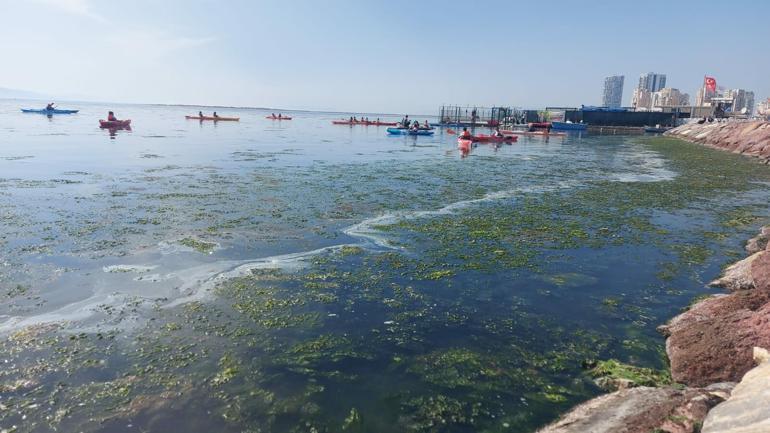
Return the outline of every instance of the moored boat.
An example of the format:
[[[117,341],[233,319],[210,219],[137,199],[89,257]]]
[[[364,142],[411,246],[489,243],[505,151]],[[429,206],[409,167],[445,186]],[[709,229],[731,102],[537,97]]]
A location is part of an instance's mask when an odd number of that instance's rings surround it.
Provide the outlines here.
[[[666,127],[657,126],[653,127],[645,127],[644,129],[645,133],[663,133],[667,131],[672,128]]]
[[[581,131],[586,131],[588,125],[584,123],[562,122],[557,122],[555,121],[551,123],[552,129],[557,130]]]

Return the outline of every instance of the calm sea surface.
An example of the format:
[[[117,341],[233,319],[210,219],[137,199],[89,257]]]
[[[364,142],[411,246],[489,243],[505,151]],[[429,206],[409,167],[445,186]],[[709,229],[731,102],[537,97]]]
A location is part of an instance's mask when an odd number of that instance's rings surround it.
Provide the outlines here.
[[[384,127],[331,125],[343,115],[284,111],[293,121],[270,121],[265,110],[217,108],[220,116],[240,116],[240,122],[199,122],[183,118],[198,113],[199,107],[79,104],[80,114],[48,117],[18,111],[40,103],[0,100],[0,374],[0,430],[24,432],[210,432],[533,432],[575,404],[600,393],[584,366],[608,359],[664,370],[663,340],[654,330],[699,295],[718,292],[704,286],[724,265],[742,255],[742,244],[768,216],[770,169],[748,159],[662,138],[613,136],[521,137],[514,145],[478,145],[465,157],[458,150],[455,137],[438,128],[434,137],[390,137]],[[106,131],[97,126],[109,109],[132,121],[132,130]]]

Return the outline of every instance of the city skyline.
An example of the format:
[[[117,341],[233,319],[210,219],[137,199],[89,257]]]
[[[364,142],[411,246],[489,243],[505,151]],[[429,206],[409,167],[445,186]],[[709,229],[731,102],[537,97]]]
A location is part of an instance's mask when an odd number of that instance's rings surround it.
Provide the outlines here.
[[[622,8],[606,8],[600,1],[581,4],[557,0],[553,5],[560,13],[543,17],[537,6],[488,0],[471,9],[454,2],[432,2],[394,22],[393,11],[408,9],[410,4],[401,0],[363,10],[358,2],[335,0],[321,8],[306,0],[297,0],[288,5],[276,2],[232,0],[226,9],[209,0],[155,2],[139,0],[130,8],[116,1],[69,0],[0,1],[0,55],[4,60],[0,88],[18,89],[59,98],[122,102],[246,106],[345,111],[432,112],[442,103],[488,106],[502,104],[527,107],[597,105],[596,89],[612,71],[632,78],[648,71],[665,72],[668,85],[694,95],[705,73],[731,88],[752,89],[760,100],[770,95],[770,84],[763,73],[770,68],[770,59],[757,53],[750,44],[739,44],[714,36],[708,26],[700,26],[720,4],[714,1],[652,2],[652,7],[630,14]],[[680,32],[690,40],[705,41],[678,49],[660,49],[671,45],[669,33],[629,34],[626,30],[637,22],[657,20],[658,5],[665,5],[668,16],[679,17]],[[742,5],[746,41],[762,40],[763,17],[770,15],[770,4],[753,0]],[[486,23],[466,37],[448,38],[458,19]],[[727,51],[744,60],[741,69],[717,59],[714,53]],[[517,25],[513,36],[509,29],[511,16],[532,17]],[[627,79],[622,94],[631,96],[637,80]],[[503,55],[512,46],[522,55]],[[538,41],[531,48],[521,40]],[[570,49],[570,40],[580,41]]]

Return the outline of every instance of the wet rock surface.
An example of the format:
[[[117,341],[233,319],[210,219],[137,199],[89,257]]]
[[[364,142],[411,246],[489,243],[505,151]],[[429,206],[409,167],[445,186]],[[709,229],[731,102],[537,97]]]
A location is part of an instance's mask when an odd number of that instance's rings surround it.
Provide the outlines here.
[[[770,162],[770,122],[762,121],[743,122],[705,123],[701,125],[694,123],[681,126],[668,131],[666,135],[677,137],[686,140],[729,151],[759,158],[766,163]]]
[[[723,383],[700,389],[679,389],[672,387],[655,388],[651,387],[641,387],[620,390],[597,398],[578,406],[554,423],[540,430],[539,433],[582,433],[586,432],[599,433],[647,433],[653,431],[664,431],[672,433],[687,433],[696,432],[709,409],[723,401],[729,396],[733,384]]]
[[[723,276],[712,284],[723,287],[734,292],[728,295],[717,295],[700,302],[659,329],[667,336],[666,351],[670,360],[672,377],[674,381],[693,386],[701,386],[720,381],[739,381],[754,365],[752,354],[753,346],[770,347],[770,252],[759,251],[727,268]],[[749,242],[749,246],[769,231],[765,226],[758,237]]]

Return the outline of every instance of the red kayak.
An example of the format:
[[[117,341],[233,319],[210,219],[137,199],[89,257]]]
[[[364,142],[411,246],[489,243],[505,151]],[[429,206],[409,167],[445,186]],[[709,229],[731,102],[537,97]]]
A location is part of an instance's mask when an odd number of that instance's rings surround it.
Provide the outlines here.
[[[503,142],[512,143],[517,141],[518,137],[514,135],[510,135],[501,137],[494,136],[482,134],[473,137],[472,140],[474,142],[484,142],[501,143]]]
[[[100,128],[129,128],[131,123],[130,119],[126,120],[119,120],[113,121],[99,120]]]
[[[536,131],[521,131],[505,130],[501,130],[501,133],[508,135],[512,135],[535,136],[566,136],[567,134],[562,132],[558,132]]]
[[[532,128],[543,128],[543,129],[551,127],[551,123],[549,122],[533,122],[528,125]]]
[[[266,119],[273,120],[292,120],[292,117],[282,116],[281,117],[275,116],[266,116]]]
[[[399,123],[393,122],[361,121],[357,121],[353,122],[349,121],[343,121],[332,121],[332,124],[339,125],[353,125],[376,126],[397,126]]]

